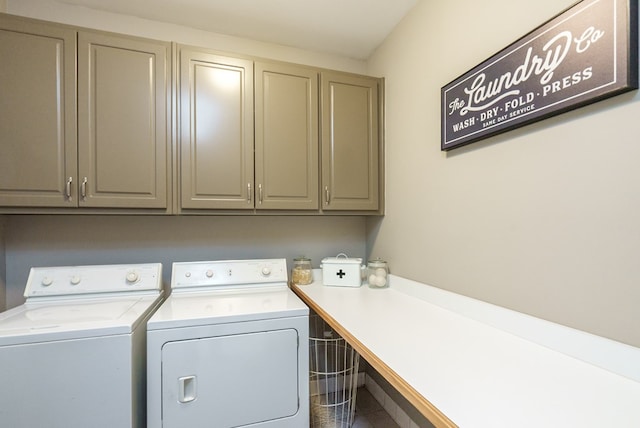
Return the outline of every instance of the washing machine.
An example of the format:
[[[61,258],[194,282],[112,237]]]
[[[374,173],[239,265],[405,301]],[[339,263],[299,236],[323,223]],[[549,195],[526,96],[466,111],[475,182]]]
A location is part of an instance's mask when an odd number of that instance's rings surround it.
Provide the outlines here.
[[[309,308],[288,288],[286,259],[262,259],[172,263],[171,294],[148,322],[148,428],[200,428],[255,427],[300,428],[309,426],[309,364],[308,360]]]
[[[161,264],[42,267],[31,268],[25,290],[26,303],[0,314],[0,426],[10,428],[144,428],[146,424],[146,321],[162,302]]]

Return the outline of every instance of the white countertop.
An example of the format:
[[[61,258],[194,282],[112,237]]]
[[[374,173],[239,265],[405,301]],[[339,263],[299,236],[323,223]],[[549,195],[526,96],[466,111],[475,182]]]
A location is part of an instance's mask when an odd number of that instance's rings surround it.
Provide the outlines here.
[[[314,270],[315,283],[308,285],[293,286],[294,291],[351,343],[358,352],[438,427],[489,428],[533,428],[640,427],[640,381],[633,376],[640,366],[640,349],[544,322],[538,326],[534,318],[512,312],[505,317],[495,316],[507,310],[443,291],[421,293],[435,288],[391,275],[389,289],[372,289],[365,285],[356,288],[322,286],[320,270]],[[553,336],[556,328],[561,329],[565,343],[576,337],[576,343],[588,343],[611,354],[611,361],[625,361],[630,368],[611,371],[587,362],[590,358],[587,351],[582,360],[549,346],[544,335]],[[531,336],[537,339],[522,338],[511,324],[500,327],[499,323],[520,318],[535,330]],[[471,317],[469,307],[474,305],[481,310]]]

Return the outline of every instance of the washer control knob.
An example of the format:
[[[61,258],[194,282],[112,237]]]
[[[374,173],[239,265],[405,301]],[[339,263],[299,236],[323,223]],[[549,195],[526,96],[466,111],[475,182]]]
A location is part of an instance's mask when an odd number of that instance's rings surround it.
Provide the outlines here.
[[[53,282],[53,278],[49,277],[50,276],[46,276],[42,279],[41,284],[46,287],[50,286]]]
[[[70,280],[70,283],[73,285],[78,285],[81,281],[81,277],[78,275],[73,275]]]
[[[262,275],[266,277],[270,275],[271,273],[272,272],[270,267],[266,266],[264,266],[261,270]]]
[[[126,275],[126,279],[127,283],[132,284],[138,281],[139,279],[139,274],[135,271],[129,271]]]
[[[208,270],[207,270],[205,274],[207,278],[212,278],[214,275],[214,271],[210,269]]]
[[[191,276],[191,272],[187,271],[187,273],[186,271],[184,275],[186,278],[190,278]]]

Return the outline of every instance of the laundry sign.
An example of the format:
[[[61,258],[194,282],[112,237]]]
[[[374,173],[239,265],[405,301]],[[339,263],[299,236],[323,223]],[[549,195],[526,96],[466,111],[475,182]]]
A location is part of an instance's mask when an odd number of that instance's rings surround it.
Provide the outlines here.
[[[486,138],[638,87],[638,0],[584,0],[579,2],[445,86],[441,90],[441,150],[448,150]]]

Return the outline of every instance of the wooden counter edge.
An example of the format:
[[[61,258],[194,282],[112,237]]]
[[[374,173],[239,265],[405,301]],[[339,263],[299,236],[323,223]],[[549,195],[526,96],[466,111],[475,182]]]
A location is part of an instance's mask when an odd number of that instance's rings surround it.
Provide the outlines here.
[[[297,285],[291,283],[291,288],[295,293],[299,297],[314,311],[322,318],[341,336],[381,375],[395,388],[424,416],[437,428],[458,428],[458,426],[454,423],[441,412],[431,403],[412,387],[392,369],[374,354],[355,337],[301,290]]]

